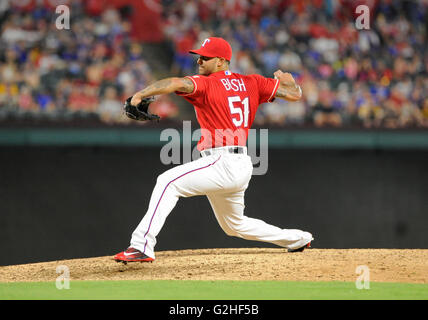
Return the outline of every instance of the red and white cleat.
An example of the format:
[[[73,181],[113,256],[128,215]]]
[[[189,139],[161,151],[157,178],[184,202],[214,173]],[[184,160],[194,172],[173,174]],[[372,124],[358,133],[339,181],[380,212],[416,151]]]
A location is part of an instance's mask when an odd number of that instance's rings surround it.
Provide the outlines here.
[[[149,257],[140,251],[134,248],[131,247],[126,250],[117,254],[113,257],[116,262],[121,262],[125,264],[127,264],[127,262],[153,262],[154,260],[153,258]]]

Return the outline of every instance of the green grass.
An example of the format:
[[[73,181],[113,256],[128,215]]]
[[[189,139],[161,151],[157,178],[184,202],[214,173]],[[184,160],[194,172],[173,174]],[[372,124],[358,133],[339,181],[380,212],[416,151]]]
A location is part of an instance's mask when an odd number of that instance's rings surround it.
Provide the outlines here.
[[[55,282],[13,283],[0,283],[0,300],[123,300],[222,300],[361,300],[428,300],[428,284],[385,283],[371,282],[370,289],[357,289],[354,282],[294,282],[272,281],[161,281],[70,281],[70,289],[57,290]]]

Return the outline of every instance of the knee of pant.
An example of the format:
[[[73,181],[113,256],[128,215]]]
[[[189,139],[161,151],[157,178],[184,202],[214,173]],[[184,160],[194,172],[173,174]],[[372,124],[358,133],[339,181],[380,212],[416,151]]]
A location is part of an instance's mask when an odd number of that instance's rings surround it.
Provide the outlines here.
[[[238,234],[235,230],[228,227],[223,227],[223,229],[226,234],[226,235],[231,236],[237,236]]]
[[[170,178],[164,173],[160,174],[157,178],[157,184],[159,185],[163,185],[165,186],[170,183]]]
[[[230,225],[230,224],[224,221],[219,221],[219,223],[222,229],[226,234],[226,235],[231,236],[235,236],[237,235],[235,231]]]
[[[241,231],[241,223],[231,222],[227,223],[227,225],[228,226],[223,228],[225,232],[228,236],[239,236]]]

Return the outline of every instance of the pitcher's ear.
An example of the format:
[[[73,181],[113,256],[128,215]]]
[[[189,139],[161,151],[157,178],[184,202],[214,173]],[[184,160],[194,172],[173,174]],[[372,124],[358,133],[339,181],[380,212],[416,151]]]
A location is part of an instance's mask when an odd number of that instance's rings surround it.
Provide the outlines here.
[[[223,65],[226,61],[225,58],[219,57],[218,56],[218,61],[217,66],[219,67]]]

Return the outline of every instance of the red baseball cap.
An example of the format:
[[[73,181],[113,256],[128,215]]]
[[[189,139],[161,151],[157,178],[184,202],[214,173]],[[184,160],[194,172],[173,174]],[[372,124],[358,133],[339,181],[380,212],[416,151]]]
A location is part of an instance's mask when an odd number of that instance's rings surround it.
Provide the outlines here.
[[[221,57],[229,61],[231,60],[232,56],[232,49],[230,45],[227,41],[222,38],[214,37],[210,37],[205,39],[201,45],[200,49],[194,50],[190,50],[189,53],[196,54],[207,57]]]

